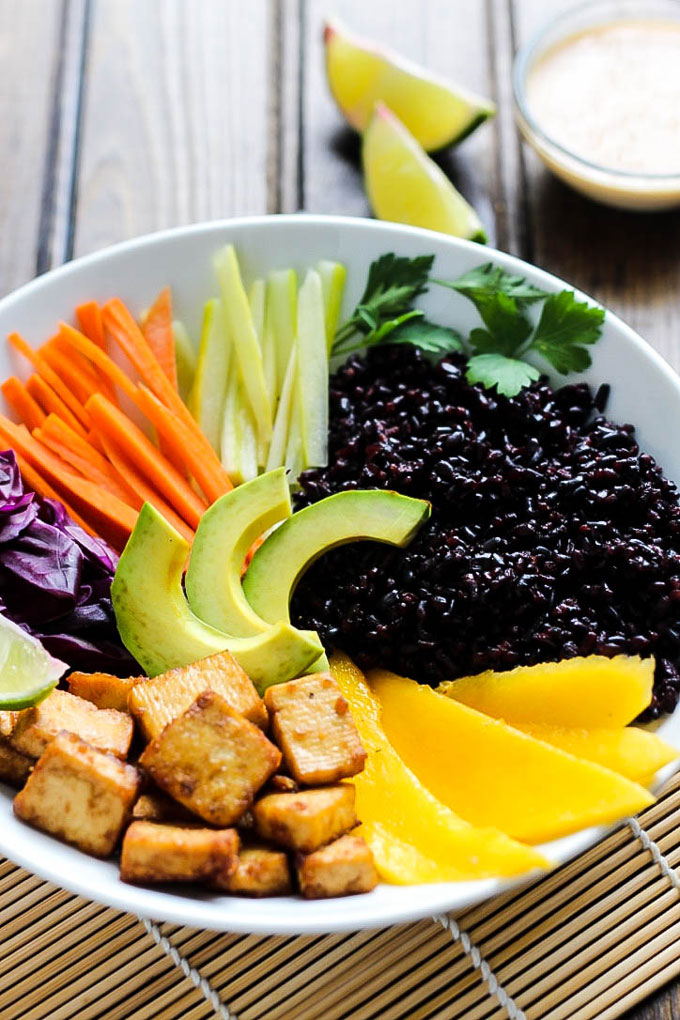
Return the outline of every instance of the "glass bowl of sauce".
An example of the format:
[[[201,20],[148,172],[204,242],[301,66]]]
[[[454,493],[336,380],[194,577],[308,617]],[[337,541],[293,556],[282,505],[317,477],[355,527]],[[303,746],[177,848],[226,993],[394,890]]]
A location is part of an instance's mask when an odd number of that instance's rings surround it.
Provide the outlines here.
[[[517,121],[522,134],[548,168],[571,187],[596,200],[612,206],[638,210],[655,210],[680,205],[680,3],[676,0],[592,0],[556,18],[516,54],[513,76]]]

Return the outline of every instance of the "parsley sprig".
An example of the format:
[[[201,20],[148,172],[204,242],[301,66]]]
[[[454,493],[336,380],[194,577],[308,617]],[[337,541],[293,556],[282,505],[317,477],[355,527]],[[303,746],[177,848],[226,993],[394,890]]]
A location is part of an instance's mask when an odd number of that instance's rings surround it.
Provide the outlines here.
[[[435,256],[423,256],[413,259],[386,254],[371,264],[364,294],[352,315],[337,331],[333,353],[342,354],[381,343],[411,343],[430,353],[441,355],[454,350],[464,351],[468,358],[467,380],[511,397],[540,376],[540,368],[526,359],[529,354],[539,355],[561,374],[584,370],[592,363],[588,348],[599,339],[605,311],[584,302],[579,302],[572,291],[549,293],[530,284],[524,279],[490,263],[478,267],[452,281],[429,277]],[[483,324],[472,329],[465,342],[456,330],[430,322],[413,303],[427,290],[429,282],[452,289],[473,302]],[[541,310],[537,324],[527,314],[528,308],[540,304]]]

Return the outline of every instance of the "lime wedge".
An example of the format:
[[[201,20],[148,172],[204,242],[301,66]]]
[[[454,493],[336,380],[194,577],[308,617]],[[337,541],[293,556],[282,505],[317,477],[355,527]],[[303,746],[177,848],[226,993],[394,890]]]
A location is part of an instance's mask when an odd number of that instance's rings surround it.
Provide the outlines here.
[[[0,616],[0,710],[17,710],[34,706],[44,699],[53,689],[62,675],[68,668],[67,664],[51,656],[38,640],[4,617]]]
[[[457,190],[439,167],[430,159],[416,140],[392,112],[379,102],[363,137],[362,156],[366,189],[375,215],[381,219],[429,229],[484,243],[486,239],[484,228],[475,211]]]
[[[436,76],[387,49],[349,33],[336,22],[328,22],[325,29],[326,67],[330,90],[343,115],[356,130],[363,132],[370,120],[375,102],[382,101],[398,116],[421,145],[428,151],[459,142],[470,134],[476,127],[496,112],[492,102],[465,90],[444,78]]]

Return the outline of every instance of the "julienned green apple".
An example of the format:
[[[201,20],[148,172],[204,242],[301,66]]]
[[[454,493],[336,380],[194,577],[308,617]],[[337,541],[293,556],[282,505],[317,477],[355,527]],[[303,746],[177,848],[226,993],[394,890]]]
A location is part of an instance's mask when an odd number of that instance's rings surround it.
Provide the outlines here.
[[[253,637],[232,637],[202,622],[191,610],[182,590],[182,574],[190,549],[188,544],[150,504],[144,504],[133,532],[121,557],[111,590],[116,620],[122,641],[150,677],[172,668],[187,664],[224,650],[229,650],[261,692],[269,685],[284,682],[304,672],[324,652],[320,642],[282,621]]]

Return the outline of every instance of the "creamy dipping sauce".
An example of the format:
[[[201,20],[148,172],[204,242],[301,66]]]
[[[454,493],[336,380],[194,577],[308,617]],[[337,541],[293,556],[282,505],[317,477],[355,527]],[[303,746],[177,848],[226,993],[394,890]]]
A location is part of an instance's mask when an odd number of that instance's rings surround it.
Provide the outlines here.
[[[680,23],[660,20],[631,20],[596,26],[566,39],[546,51],[531,68],[526,85],[528,106],[535,120],[548,136],[580,158],[612,170],[644,174],[680,174]]]

